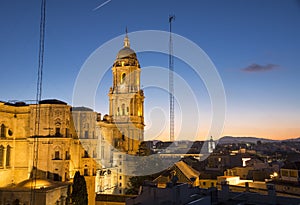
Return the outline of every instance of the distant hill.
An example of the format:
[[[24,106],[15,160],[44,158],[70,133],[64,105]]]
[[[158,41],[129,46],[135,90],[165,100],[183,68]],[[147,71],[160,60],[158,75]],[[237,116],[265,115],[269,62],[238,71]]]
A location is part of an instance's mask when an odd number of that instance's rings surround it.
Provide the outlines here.
[[[262,143],[269,142],[278,142],[276,141],[280,142],[278,140],[274,140],[262,138],[252,137],[235,137],[229,136],[225,136],[221,138],[220,138],[218,142],[218,143],[222,144],[235,143],[255,143],[256,145],[257,141],[261,141]]]
[[[294,142],[300,142],[300,137],[296,138],[283,140],[281,141]]]

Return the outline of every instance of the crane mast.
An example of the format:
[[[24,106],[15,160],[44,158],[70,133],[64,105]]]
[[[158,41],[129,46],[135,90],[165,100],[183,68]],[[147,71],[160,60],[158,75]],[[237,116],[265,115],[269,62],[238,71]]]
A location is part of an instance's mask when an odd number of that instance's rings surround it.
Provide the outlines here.
[[[174,141],[174,117],[175,119],[174,110],[174,64],[173,51],[172,32],[172,21],[176,20],[174,15],[170,15],[169,18],[169,35],[170,33],[169,40],[169,86],[170,108],[170,141]]]

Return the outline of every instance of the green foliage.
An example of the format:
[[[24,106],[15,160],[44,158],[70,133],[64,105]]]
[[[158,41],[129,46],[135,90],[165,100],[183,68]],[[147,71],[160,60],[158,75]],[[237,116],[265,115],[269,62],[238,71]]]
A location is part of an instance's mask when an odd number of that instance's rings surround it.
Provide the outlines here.
[[[80,175],[80,173],[78,170],[75,174],[72,187],[72,192],[71,196],[72,200],[72,204],[79,205],[88,205],[88,196],[87,191],[86,182],[84,178],[84,176]]]
[[[126,189],[125,193],[129,195],[137,195],[139,191],[140,186],[142,186],[144,182],[144,181],[148,180],[151,181],[156,178],[152,177],[154,176],[149,175],[147,176],[134,176],[129,178],[128,189]]]

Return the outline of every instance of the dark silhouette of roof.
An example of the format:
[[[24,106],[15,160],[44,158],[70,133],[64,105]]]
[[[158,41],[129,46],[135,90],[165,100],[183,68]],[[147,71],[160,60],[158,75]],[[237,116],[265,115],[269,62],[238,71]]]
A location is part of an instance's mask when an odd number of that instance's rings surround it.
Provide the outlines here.
[[[283,169],[289,169],[300,170],[300,161],[296,161],[298,162],[289,162],[285,164],[282,168]]]
[[[67,103],[56,99],[45,99],[47,100],[42,100],[38,103],[41,104],[58,104],[67,105]]]
[[[72,111],[93,111],[93,109],[86,107],[82,107],[84,106],[80,107],[72,107]]]
[[[15,107],[23,106],[27,106],[29,105],[24,102],[20,101],[17,102],[12,103],[10,102],[5,102],[4,105],[17,106]]]

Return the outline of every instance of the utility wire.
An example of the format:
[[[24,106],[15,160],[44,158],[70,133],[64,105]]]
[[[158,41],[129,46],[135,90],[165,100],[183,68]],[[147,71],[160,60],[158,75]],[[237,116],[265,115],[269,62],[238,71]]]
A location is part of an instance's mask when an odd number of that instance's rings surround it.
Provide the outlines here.
[[[36,183],[38,171],[38,140],[40,128],[40,104],[42,93],[42,78],[43,74],[44,54],[45,30],[46,5],[46,0],[42,0],[41,5],[40,29],[39,44],[38,59],[38,63],[37,84],[36,96],[35,119],[35,123],[33,141],[33,157],[32,172],[31,181],[32,179],[31,188],[31,197],[30,204],[33,205],[35,204],[35,195]]]

